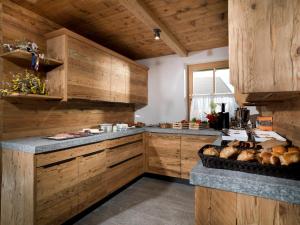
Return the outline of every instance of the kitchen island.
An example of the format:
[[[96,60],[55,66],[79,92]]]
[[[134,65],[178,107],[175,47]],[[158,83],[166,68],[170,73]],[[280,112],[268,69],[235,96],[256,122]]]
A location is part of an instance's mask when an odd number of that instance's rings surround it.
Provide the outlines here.
[[[259,225],[295,225],[300,224],[300,181],[260,175],[228,170],[209,168],[203,166],[201,160],[192,170],[190,177],[190,183],[195,185],[195,213],[196,225]]]

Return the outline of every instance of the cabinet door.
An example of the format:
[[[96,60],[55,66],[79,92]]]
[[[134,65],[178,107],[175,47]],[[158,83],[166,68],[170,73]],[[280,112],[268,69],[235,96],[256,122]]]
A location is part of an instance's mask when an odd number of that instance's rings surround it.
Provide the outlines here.
[[[78,163],[76,158],[70,159],[43,166],[36,169],[36,223],[39,225],[47,225],[60,224],[64,222],[73,216],[77,213],[78,191]]]
[[[231,81],[235,87],[242,93],[275,92],[300,91],[300,34],[299,23],[300,13],[300,0],[281,1],[267,0],[262,1],[256,0],[232,0],[228,1],[229,31],[229,48]]]
[[[129,70],[126,63],[122,60],[116,57],[112,56],[112,60],[111,79],[111,100],[114,102],[128,102],[128,99],[126,93],[126,82],[128,78],[128,70]]]
[[[215,136],[182,136],[181,139],[181,178],[189,179],[190,173],[190,172],[194,166],[198,163],[200,159],[198,155],[198,150],[199,152],[200,148],[207,144],[211,144],[218,138]]]
[[[93,204],[105,197],[106,193],[106,183],[104,178],[104,174],[106,170],[106,150],[101,150],[95,152],[84,155],[79,158],[79,189],[78,204],[79,212],[87,208]]]
[[[139,155],[135,157],[119,164],[117,164],[108,168],[106,173],[107,187],[108,193],[111,193],[116,190],[120,188],[134,179],[140,175],[144,173],[144,169],[143,165],[144,159],[143,155]]]
[[[148,71],[136,65],[132,64],[130,66],[130,73],[126,88],[126,92],[129,98],[129,103],[134,103],[147,104],[148,100]]]
[[[176,177],[180,177],[181,170],[180,165],[180,136],[173,135],[157,134],[149,134],[148,139],[147,154],[148,172],[169,176]]]
[[[93,100],[110,101],[110,85],[111,79],[110,75],[111,69],[111,56],[108,54],[84,42],[68,36],[68,57],[67,62],[68,66],[67,73],[67,92],[69,98],[76,98]]]

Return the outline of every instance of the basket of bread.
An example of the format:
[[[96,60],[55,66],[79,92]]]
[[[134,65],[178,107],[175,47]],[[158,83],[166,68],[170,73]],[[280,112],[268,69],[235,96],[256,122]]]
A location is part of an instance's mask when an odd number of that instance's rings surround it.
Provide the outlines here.
[[[300,180],[300,148],[281,141],[274,140],[270,140],[265,142],[259,143],[251,142],[233,141],[224,146],[204,145],[199,151],[199,155],[205,167],[234,170],[244,172],[292,179]]]

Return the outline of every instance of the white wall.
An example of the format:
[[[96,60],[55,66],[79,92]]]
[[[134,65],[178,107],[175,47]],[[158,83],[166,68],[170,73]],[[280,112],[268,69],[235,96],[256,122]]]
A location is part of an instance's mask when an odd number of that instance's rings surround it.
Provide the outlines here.
[[[185,69],[187,64],[193,64],[217,61],[226,60],[228,59],[228,47],[224,47],[203,51],[190,53],[188,57],[180,57],[176,55],[172,55],[140,60],[136,61],[139,63],[149,67],[148,86],[148,105],[140,109],[135,112],[135,121],[145,122],[147,124],[157,124],[160,122],[171,122],[180,121],[187,118],[187,102]]]

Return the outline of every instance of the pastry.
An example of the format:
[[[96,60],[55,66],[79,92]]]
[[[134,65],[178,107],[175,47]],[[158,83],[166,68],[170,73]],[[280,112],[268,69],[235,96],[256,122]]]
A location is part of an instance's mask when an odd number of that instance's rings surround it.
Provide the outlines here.
[[[208,147],[210,148],[206,148],[203,152],[204,155],[213,156],[219,156],[219,152],[213,147]]]
[[[264,152],[260,155],[262,159],[262,164],[270,164],[270,160],[272,155],[272,153],[268,152]]]
[[[242,161],[250,161],[255,159],[255,151],[253,150],[245,150],[243,151],[238,155],[237,160]]]
[[[280,165],[280,161],[279,157],[272,155],[270,158],[270,164],[275,165]]]
[[[287,150],[284,146],[280,145],[272,147],[272,152],[275,153],[280,154],[284,154]]]
[[[300,161],[300,152],[287,152],[285,153],[279,157],[281,164],[282,165],[289,165],[293,163],[296,163]]]
[[[226,159],[231,157],[237,154],[238,153],[238,149],[237,149],[233,147],[225,147],[220,153],[220,158],[226,158]]]

